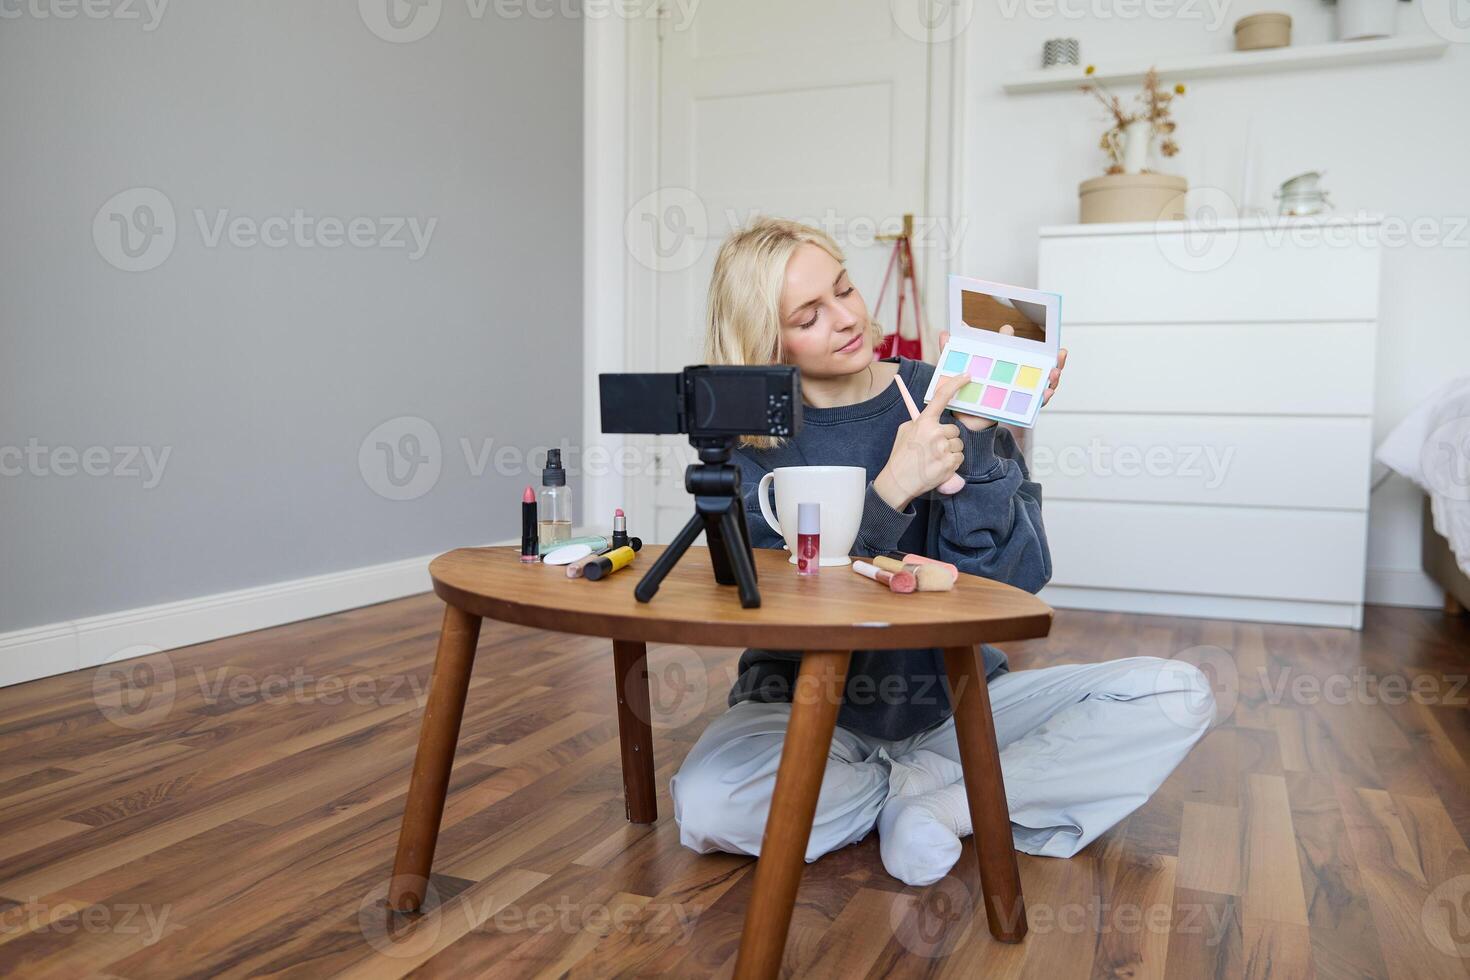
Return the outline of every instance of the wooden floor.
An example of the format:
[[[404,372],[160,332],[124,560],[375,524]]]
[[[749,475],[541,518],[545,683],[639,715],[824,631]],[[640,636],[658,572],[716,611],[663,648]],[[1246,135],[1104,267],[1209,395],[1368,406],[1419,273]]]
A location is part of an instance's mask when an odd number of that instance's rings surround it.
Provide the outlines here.
[[[704,976],[730,973],[753,874],[750,858],[695,854],[679,846],[666,784],[707,720],[723,709],[738,650],[651,646],[660,821],[639,827],[624,821],[608,643],[485,623],[436,865],[432,911],[413,920],[388,914],[383,902],[441,610],[427,595],[0,691],[0,975],[77,977],[366,976]],[[1032,925],[1023,945],[997,945],[971,913],[978,886],[970,844],[953,876],[927,889],[907,889],[883,873],[874,836],[806,867],[784,970],[801,976],[1462,978],[1470,976],[1470,699],[1470,621],[1424,611],[1370,608],[1364,632],[1071,612],[1059,613],[1052,638],[1009,648],[1018,668],[1146,654],[1204,662],[1227,716],[1151,801],[1074,860],[1020,858]]]

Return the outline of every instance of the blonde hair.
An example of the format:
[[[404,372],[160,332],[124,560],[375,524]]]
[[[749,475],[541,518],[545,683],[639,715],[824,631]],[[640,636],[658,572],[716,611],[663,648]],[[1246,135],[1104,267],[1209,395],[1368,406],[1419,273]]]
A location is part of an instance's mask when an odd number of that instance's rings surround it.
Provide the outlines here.
[[[714,365],[767,365],[783,363],[780,302],[787,264],[795,251],[804,244],[816,245],[840,263],[846,263],[842,250],[830,236],[817,228],[781,218],[761,217],[733,233],[723,242],[716,260],[709,287],[704,362]],[[741,445],[765,449],[779,445],[783,441],[772,437],[742,437]],[[870,320],[868,328],[870,342],[876,343],[876,327]]]

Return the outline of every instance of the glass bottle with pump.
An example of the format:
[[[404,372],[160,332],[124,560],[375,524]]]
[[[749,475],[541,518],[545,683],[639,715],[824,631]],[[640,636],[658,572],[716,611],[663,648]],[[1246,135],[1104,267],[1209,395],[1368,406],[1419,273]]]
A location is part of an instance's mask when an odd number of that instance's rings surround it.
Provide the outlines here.
[[[549,545],[554,546],[570,538],[572,526],[572,509],[571,488],[566,485],[566,472],[562,465],[560,449],[549,449],[542,475],[542,486],[539,496],[538,523],[539,542],[543,549]]]

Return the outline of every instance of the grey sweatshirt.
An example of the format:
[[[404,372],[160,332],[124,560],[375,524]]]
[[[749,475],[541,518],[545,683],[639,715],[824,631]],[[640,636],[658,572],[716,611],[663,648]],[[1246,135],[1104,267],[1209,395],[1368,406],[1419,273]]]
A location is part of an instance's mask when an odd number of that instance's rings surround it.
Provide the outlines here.
[[[865,467],[869,479],[863,517],[853,553],[870,556],[893,550],[921,554],[956,564],[960,570],[1036,592],[1050,579],[1051,562],[1041,517],[1041,487],[1031,480],[1011,433],[995,425],[977,433],[961,427],[965,459],[959,471],[966,485],[951,497],[932,491],[913,501],[904,513],[893,510],[871,485],[889,458],[898,427],[910,418],[895,383],[876,396],[858,404],[833,408],[804,407],[803,427],[795,438],[772,450],[738,449],[733,458],[741,469],[747,520],[755,547],[782,549],[784,539],[764,522],[756,499],[757,482],[767,472],[781,466],[844,465]],[[941,723],[953,714],[942,653],[932,648],[921,650],[866,650],[853,653],[837,725],[881,739],[900,740]],[[738,676],[727,701],[732,706],[742,701],[790,702],[800,660],[797,652],[750,649],[741,654]],[[917,401],[927,389],[934,366],[899,357],[899,373]],[[987,681],[1008,669],[1005,655],[990,646],[982,647]],[[947,411],[943,421],[956,422]]]

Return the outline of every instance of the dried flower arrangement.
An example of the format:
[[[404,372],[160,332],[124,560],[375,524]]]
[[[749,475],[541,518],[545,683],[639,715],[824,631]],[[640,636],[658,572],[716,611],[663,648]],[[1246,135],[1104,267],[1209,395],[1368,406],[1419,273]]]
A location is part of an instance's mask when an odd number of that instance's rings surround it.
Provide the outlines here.
[[[1081,91],[1094,96],[1108,112],[1114,124],[1100,139],[1100,148],[1107,152],[1111,162],[1105,173],[1120,174],[1125,172],[1120,148],[1129,125],[1142,121],[1150,123],[1150,137],[1156,136],[1163,137],[1158,148],[1164,157],[1172,157],[1180,151],[1173,137],[1176,127],[1171,117],[1171,102],[1178,96],[1184,95],[1186,90],[1182,83],[1175,84],[1170,91],[1161,87],[1156,69],[1150,68],[1145,76],[1141,90],[1136,97],[1138,108],[1131,110],[1125,107],[1121,99],[1098,82],[1089,82],[1081,87]],[[1084,72],[1090,76],[1095,72],[1095,66],[1089,64]]]

